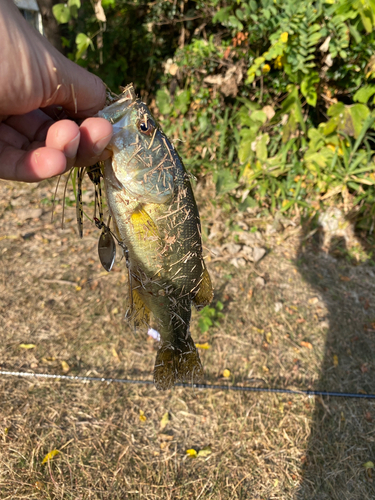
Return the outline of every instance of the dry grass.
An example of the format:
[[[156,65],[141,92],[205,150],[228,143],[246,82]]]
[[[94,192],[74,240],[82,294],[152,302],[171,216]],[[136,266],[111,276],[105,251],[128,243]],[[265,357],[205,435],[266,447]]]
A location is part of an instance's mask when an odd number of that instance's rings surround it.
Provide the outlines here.
[[[375,484],[362,465],[369,460],[375,461],[375,406],[373,402],[269,395],[176,389],[162,394],[152,387],[78,383],[2,378],[0,425],[0,490],[2,499],[42,499],[322,499],[359,500],[375,498]],[[358,265],[322,252],[315,245],[301,246],[295,230],[266,238],[269,252],[256,268],[249,266],[238,270],[224,260],[208,261],[218,299],[225,304],[223,321],[204,335],[199,332],[196,316],[192,326],[194,340],[211,344],[211,349],[201,352],[208,383],[223,383],[222,371],[230,368],[233,382],[286,387],[375,392],[375,273],[371,261]],[[86,223],[83,241],[76,236],[74,208],[68,209],[66,228],[61,230],[58,221],[50,223],[50,208],[40,203],[51,196],[52,183],[30,186],[2,183],[0,201],[0,367],[9,369],[72,374],[150,379],[157,345],[142,332],[133,333],[122,320],[126,307],[126,282],[123,262],[118,261],[110,275],[101,270],[96,253],[98,231]],[[206,241],[206,247],[217,246],[234,238],[223,217],[207,203],[203,210],[206,228],[215,223],[216,237]],[[22,220],[22,211],[43,206],[45,213],[34,220]],[[190,458],[185,451],[210,446],[213,454],[203,458]],[[42,465],[44,456],[54,448],[61,451],[51,462]],[[265,278],[265,287],[254,286],[258,273]],[[159,423],[167,411],[170,419],[163,430]],[[22,349],[19,344],[36,344],[34,349]],[[253,224],[239,213],[239,222]],[[140,420],[140,410],[148,419]],[[275,303],[283,304],[276,313]]]

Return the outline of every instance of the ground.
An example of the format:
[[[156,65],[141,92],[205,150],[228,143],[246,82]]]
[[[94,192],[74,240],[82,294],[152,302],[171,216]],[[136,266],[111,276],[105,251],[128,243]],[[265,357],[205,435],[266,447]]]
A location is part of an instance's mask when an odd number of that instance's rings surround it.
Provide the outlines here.
[[[1,401],[0,424],[0,490],[2,500],[11,499],[250,499],[320,499],[375,499],[374,472],[370,464],[375,461],[375,402],[369,400],[328,398],[178,388],[160,393],[152,386],[38,380],[4,376],[0,378]],[[212,313],[216,323],[202,334],[196,313],[191,327],[194,340],[210,349],[200,349],[207,383],[375,393],[375,270],[370,248],[332,240],[330,250],[322,248],[320,232],[261,218],[255,212],[229,213],[216,207],[207,191],[210,186],[198,184],[197,195],[201,207],[206,261],[216,290]],[[118,258],[111,274],[103,270],[97,256],[98,230],[86,219],[83,240],[78,239],[73,206],[66,209],[64,230],[61,226],[62,205],[58,201],[51,223],[51,203],[55,181],[32,185],[0,183],[0,369],[151,380],[157,344],[145,331],[133,332],[124,321],[127,292],[125,264]],[[256,265],[243,257],[252,245],[243,235],[252,235],[267,253]],[[43,459],[54,449],[60,452],[43,464]],[[92,202],[92,191],[87,184],[86,201]],[[220,318],[218,300],[224,307]],[[70,189],[66,197],[74,199]],[[192,457],[187,450],[196,450]]]

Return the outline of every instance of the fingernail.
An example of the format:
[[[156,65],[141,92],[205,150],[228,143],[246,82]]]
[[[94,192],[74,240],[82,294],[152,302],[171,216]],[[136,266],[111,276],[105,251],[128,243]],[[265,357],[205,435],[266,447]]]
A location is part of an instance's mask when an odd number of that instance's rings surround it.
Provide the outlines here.
[[[112,133],[99,140],[93,145],[93,151],[96,156],[99,156],[104,150],[108,144],[112,136]]]
[[[75,158],[77,155],[78,148],[80,140],[80,133],[78,133],[76,137],[73,139],[65,146],[64,151],[65,156],[69,159]]]

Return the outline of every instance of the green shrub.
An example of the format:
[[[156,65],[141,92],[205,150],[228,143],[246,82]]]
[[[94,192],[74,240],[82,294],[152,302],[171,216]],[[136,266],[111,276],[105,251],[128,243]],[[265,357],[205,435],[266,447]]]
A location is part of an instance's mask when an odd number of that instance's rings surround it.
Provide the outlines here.
[[[357,206],[364,227],[371,228],[375,180],[372,156],[372,139],[375,93],[375,0],[330,0],[313,2],[306,0],[201,0],[178,3],[158,2],[147,5],[136,0],[131,4],[121,0],[102,0],[108,20],[105,26],[96,19],[90,3],[76,9],[78,0],[72,0],[66,5],[72,10],[66,42],[71,50],[71,57],[98,74],[116,91],[117,86],[133,80],[147,101],[155,103],[164,129],[175,141],[190,170],[198,177],[210,173],[215,181],[218,197],[224,196],[241,209],[257,204],[267,210],[301,214],[316,210],[326,203],[344,200],[347,207]]]

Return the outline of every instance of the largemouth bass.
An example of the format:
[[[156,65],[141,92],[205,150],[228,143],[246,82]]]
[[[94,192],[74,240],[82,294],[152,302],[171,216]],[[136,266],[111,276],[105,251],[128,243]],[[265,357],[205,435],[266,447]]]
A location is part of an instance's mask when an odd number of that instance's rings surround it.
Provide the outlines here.
[[[177,381],[198,382],[202,379],[203,370],[199,356],[189,330],[192,302],[198,310],[211,302],[213,295],[211,281],[202,256],[201,228],[199,215],[188,175],[179,156],[171,143],[162,131],[146,105],[136,97],[133,86],[129,84],[117,101],[108,106],[97,114],[113,124],[114,134],[108,148],[112,150],[114,156],[104,164],[104,179],[108,204],[118,238],[127,249],[127,265],[129,269],[130,295],[130,306],[128,316],[137,325],[144,323],[149,324],[151,312],[161,337],[161,342],[157,355],[154,371],[154,381],[157,388],[164,390],[173,386]]]

